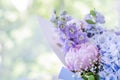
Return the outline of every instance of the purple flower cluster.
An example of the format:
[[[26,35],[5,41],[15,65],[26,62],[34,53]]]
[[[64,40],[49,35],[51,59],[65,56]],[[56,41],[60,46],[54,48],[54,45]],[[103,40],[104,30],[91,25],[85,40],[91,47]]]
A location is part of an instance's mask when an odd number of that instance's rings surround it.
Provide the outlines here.
[[[54,10],[53,14],[51,18],[51,21],[55,24],[57,28],[56,28],[60,35],[60,39],[61,39],[63,46],[64,51],[65,49],[65,54],[69,49],[71,47],[75,47],[76,45],[84,43],[88,41],[88,38],[90,38],[94,36],[96,34],[102,34],[102,30],[103,31],[101,27],[100,28],[100,24],[104,24],[105,22],[104,17],[101,13],[94,11],[96,10],[91,10],[89,14],[87,14],[83,20],[81,20],[75,19],[70,16],[64,11],[58,16],[57,16],[55,11]]]

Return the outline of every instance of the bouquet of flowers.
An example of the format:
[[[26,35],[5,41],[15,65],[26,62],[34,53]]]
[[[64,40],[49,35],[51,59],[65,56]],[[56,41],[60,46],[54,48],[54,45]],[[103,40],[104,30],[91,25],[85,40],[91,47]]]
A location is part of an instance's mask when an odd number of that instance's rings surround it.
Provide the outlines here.
[[[65,57],[65,65],[70,72],[74,73],[74,77],[76,77],[80,79],[81,80],[120,80],[120,42],[120,37],[118,33],[114,31],[105,29],[103,27],[105,23],[105,19],[103,15],[95,10],[91,10],[89,14],[88,14],[82,19],[76,19],[69,15],[68,15],[66,11],[64,11],[58,16],[56,13],[56,11],[53,12],[51,19],[55,26],[55,30],[56,34],[59,34],[59,44],[58,44],[63,52]],[[66,75],[67,77],[67,74]]]

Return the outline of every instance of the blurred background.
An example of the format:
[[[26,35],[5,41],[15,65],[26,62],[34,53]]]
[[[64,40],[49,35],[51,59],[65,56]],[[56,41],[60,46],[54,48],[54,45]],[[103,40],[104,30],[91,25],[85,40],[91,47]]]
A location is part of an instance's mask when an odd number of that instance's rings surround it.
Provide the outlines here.
[[[105,15],[106,21],[105,27],[109,28],[107,29],[112,29],[118,26],[118,17],[117,4],[117,0],[0,0],[0,80],[58,80],[57,77],[61,68],[63,65],[54,53],[47,42],[47,41],[43,35],[42,30],[43,29],[39,26],[38,17],[38,16],[42,16],[44,18],[49,19],[53,10],[57,10],[58,14],[61,10],[66,10],[69,14],[76,18],[83,18],[84,15],[88,13],[91,9],[95,9],[101,12]]]

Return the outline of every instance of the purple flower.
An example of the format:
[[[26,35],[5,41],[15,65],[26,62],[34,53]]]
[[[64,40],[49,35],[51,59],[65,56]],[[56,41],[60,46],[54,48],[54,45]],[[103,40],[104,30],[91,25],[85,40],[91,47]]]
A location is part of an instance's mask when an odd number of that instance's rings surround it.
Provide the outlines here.
[[[58,25],[58,28],[61,32],[66,33],[66,29],[68,28],[65,27],[68,27],[64,24],[62,23]]]
[[[68,27],[66,31],[66,34],[68,38],[74,38],[77,33],[78,29],[77,31],[77,28],[75,24],[71,24],[73,25],[68,25]]]
[[[64,11],[60,14],[59,21],[59,22],[63,22],[66,23],[68,21],[72,20],[72,17],[67,14],[66,11]]]
[[[119,36],[120,35],[120,31],[116,32],[114,33]]]
[[[105,22],[104,16],[100,13],[98,12],[96,12],[96,23],[99,23],[104,24]]]
[[[78,19],[73,19],[69,21],[68,20],[67,25],[76,25],[77,28],[81,29],[82,21],[81,21]]]
[[[65,53],[69,51],[69,49],[75,46],[75,43],[71,40],[66,40],[64,44],[64,49]]]
[[[51,16],[50,21],[57,25],[58,23],[58,16],[56,15],[56,11],[54,10]]]
[[[65,11],[63,11],[59,14],[62,16],[62,15],[66,15],[68,13]]]
[[[60,17],[60,21],[65,22],[72,20],[72,17],[68,15],[61,15]]]
[[[64,41],[65,42],[67,38],[65,34],[63,32],[59,32],[60,38],[59,38],[63,45],[64,45]]]
[[[67,15],[66,16],[66,20],[69,21],[73,19],[71,16]]]
[[[81,24],[81,28],[85,30],[88,29],[92,28],[91,27],[91,25],[90,25],[84,20],[83,20],[79,23]]]
[[[75,37],[75,41],[78,45],[79,44],[87,42],[87,34],[84,32],[79,32],[77,35],[76,39]]]

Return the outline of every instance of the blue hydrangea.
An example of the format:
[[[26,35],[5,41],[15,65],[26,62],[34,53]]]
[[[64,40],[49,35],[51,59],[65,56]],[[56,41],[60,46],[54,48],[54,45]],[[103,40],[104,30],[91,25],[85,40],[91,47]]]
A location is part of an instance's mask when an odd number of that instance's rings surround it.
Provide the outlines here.
[[[106,80],[119,80],[120,78],[119,79],[120,74],[118,74],[120,71],[120,41],[119,43],[120,39],[120,36],[117,36],[114,32],[108,31],[107,31],[102,34],[97,35],[92,38],[91,41],[100,46],[101,61],[103,68],[103,70],[98,73],[100,73],[100,77]]]

